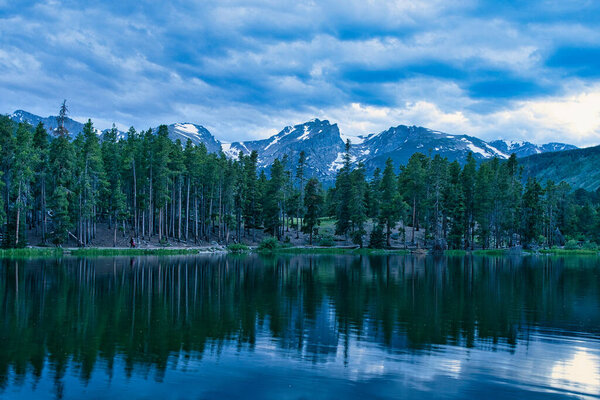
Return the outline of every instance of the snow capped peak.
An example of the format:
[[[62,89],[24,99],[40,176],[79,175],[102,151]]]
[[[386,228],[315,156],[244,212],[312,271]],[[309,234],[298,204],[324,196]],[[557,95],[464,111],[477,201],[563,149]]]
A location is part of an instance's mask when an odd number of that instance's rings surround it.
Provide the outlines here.
[[[298,138],[298,140],[306,140],[308,137],[310,133],[310,131],[308,125],[304,125],[303,133]]]
[[[340,134],[340,138],[342,139],[345,144],[347,140],[350,140],[351,144],[354,145],[359,145],[363,143],[368,137],[369,139],[371,135],[367,136],[353,136],[342,134]]]

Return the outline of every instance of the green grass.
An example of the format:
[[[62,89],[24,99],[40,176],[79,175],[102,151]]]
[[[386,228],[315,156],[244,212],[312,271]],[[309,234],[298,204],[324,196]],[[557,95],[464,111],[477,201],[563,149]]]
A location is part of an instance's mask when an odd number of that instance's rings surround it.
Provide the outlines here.
[[[448,250],[444,251],[444,255],[457,256],[463,256],[469,254],[477,255],[498,256],[506,255],[508,253],[508,249],[480,249],[478,250],[472,250],[474,251],[466,250]]]
[[[542,249],[538,252],[542,254],[559,255],[599,255],[599,250],[575,249]]]
[[[395,250],[360,248],[353,249],[349,248],[342,248],[330,247],[326,248],[314,247],[283,247],[272,250],[271,253],[282,254],[333,254],[331,255],[340,254],[371,255],[400,254],[409,254],[408,250]]]
[[[48,247],[50,248],[30,248],[8,249],[4,249],[0,250],[0,258],[21,258],[44,257],[49,257],[62,256],[64,250],[60,248]]]
[[[458,256],[462,256],[467,254],[469,253],[465,250],[454,249],[452,250],[446,250],[444,251],[444,255]]]
[[[237,244],[231,244],[227,246],[227,251],[231,253],[243,253],[248,252],[251,250],[250,249],[247,245],[243,244],[239,244],[235,243]]]
[[[70,251],[73,256],[126,256],[149,255],[174,255],[197,254],[199,253],[199,249],[134,249],[136,248],[126,249],[100,248],[81,248]]]

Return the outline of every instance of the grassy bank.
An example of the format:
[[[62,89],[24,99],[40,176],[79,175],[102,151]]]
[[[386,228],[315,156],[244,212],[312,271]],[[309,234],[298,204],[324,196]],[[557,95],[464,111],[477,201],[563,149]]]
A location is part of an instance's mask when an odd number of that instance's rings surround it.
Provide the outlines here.
[[[462,256],[470,254],[477,255],[500,256],[509,254],[509,249],[480,249],[478,250],[448,250],[444,251],[444,255],[457,256]]]
[[[200,249],[197,248],[193,249],[164,249],[160,248],[152,249],[126,248],[81,248],[70,251],[70,254],[76,256],[131,256],[154,255],[158,256],[163,255],[167,256],[170,255],[191,255],[200,253]]]
[[[64,250],[60,248],[20,248],[18,249],[4,249],[0,250],[0,258],[22,258],[45,257],[55,257],[62,256]]]
[[[541,254],[558,255],[594,255],[599,255],[599,250],[577,249],[542,249],[537,252]]]
[[[409,250],[385,250],[387,249],[353,248],[319,247],[282,247],[280,248],[265,250],[259,250],[259,253],[268,254],[330,254],[334,255],[339,254],[364,255],[375,255],[398,254],[409,254]]]

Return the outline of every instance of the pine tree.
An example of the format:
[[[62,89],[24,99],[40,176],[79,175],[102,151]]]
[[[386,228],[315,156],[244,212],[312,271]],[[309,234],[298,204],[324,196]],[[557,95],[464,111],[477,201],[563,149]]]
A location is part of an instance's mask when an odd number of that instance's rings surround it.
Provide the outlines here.
[[[152,151],[153,157],[153,161],[151,166],[152,172],[153,204],[158,208],[158,229],[159,241],[162,241],[167,231],[167,205],[170,200],[169,191],[170,176],[169,172],[169,159],[171,144],[168,134],[168,127],[165,125],[160,125],[154,142]]]
[[[397,188],[397,179],[395,174],[392,159],[388,158],[385,163],[385,167],[381,181],[381,197],[382,199],[380,207],[379,224],[385,225],[386,231],[386,243],[389,248],[391,245],[391,232],[397,223],[403,210],[404,203],[400,198]]]
[[[11,216],[9,220],[8,233],[7,237],[8,241],[7,245],[11,247],[18,247],[26,245],[26,227],[25,220],[26,212],[29,207],[31,185],[34,178],[34,169],[37,162],[37,155],[32,145],[32,135],[30,131],[31,127],[27,124],[21,124],[17,128],[13,163],[11,168],[12,174]]]
[[[113,125],[112,129],[106,133],[102,145],[102,155],[104,166],[106,172],[107,188],[105,196],[105,203],[106,207],[109,212],[109,228],[114,229],[113,234],[113,246],[117,246],[117,231],[119,228],[119,221],[125,220],[126,212],[125,197],[122,190],[122,178],[121,174],[123,167],[120,145],[117,138],[118,133],[116,127]]]
[[[40,122],[36,127],[33,138],[33,147],[37,155],[37,162],[34,168],[35,180],[33,196],[36,202],[34,214],[34,224],[37,226],[41,225],[41,240],[42,244],[46,244],[47,236],[47,180],[49,157],[49,143],[48,134],[42,122]]]
[[[368,203],[368,217],[373,219],[377,219],[379,215],[381,202],[381,170],[378,168],[376,168],[373,173],[373,177],[369,183],[367,195],[368,197],[367,205]]]
[[[283,189],[285,177],[283,164],[276,158],[271,167],[271,176],[266,186],[265,194],[263,202],[264,206],[264,227],[265,231],[281,240],[282,232],[282,215]]]
[[[415,244],[415,231],[419,229],[420,208],[425,206],[424,202],[426,198],[428,159],[426,156],[420,153],[414,153],[410,158],[406,166],[402,168],[399,177],[399,189],[404,199],[412,208],[412,214],[411,223],[412,229],[411,242]]]
[[[472,249],[474,245],[475,227],[475,194],[476,174],[477,168],[476,161],[471,152],[469,152],[467,156],[467,161],[463,169],[461,176],[464,203],[465,207],[465,229],[464,236],[466,245]]]
[[[52,212],[52,239],[54,244],[61,245],[67,241],[72,225],[72,219],[69,205],[73,194],[72,188],[72,184],[74,160],[73,148],[68,138],[68,132],[62,130],[60,134],[51,142],[50,151],[49,168],[52,179],[51,185],[53,189],[50,204]]]
[[[1,152],[0,157],[0,161],[1,175],[3,179],[3,183],[1,189],[3,189],[2,196],[2,208],[1,215],[2,222],[6,222],[6,218],[9,214],[9,208],[11,204],[10,196],[12,192],[11,177],[12,179],[12,167],[14,159],[15,149],[15,132],[16,128],[15,123],[8,118],[8,116],[0,116],[0,148]],[[5,236],[8,232],[4,232]]]
[[[362,238],[366,233],[364,226],[367,219],[367,214],[368,208],[367,201],[368,185],[365,179],[365,164],[359,163],[356,169],[353,170],[350,175],[351,187],[351,194],[349,199],[351,224],[352,230],[353,242],[360,245],[362,248]]]
[[[480,167],[476,174],[473,215],[477,228],[477,234],[483,248],[489,247],[489,243],[491,231],[491,215],[493,204],[492,191],[493,187],[492,176],[492,169],[489,163],[483,163]]]
[[[305,211],[304,206],[304,196],[305,192],[304,189],[304,180],[306,160],[306,155],[304,151],[300,151],[298,162],[296,168],[296,177],[298,181],[299,189],[299,193],[300,195],[298,200],[299,202],[299,208],[298,212],[300,216],[303,216]],[[300,229],[300,217],[297,220],[297,238],[299,237],[298,232]]]
[[[308,180],[305,188],[304,205],[305,212],[303,216],[303,221],[302,232],[309,234],[309,244],[313,245],[313,234],[315,227],[319,225],[319,217],[321,212],[321,208],[323,204],[323,197],[321,193],[320,184],[316,178],[312,178]]]
[[[372,230],[370,234],[369,243],[369,248],[379,249],[383,249],[386,245],[386,237],[383,232],[383,227],[381,224],[377,224]]]
[[[343,166],[337,174],[335,186],[336,206],[336,227],[335,231],[337,235],[347,235],[347,234],[351,228],[351,211],[350,200],[352,196],[351,162],[351,157],[350,152],[351,144],[349,140],[347,140],[345,150]]]
[[[446,223],[450,226],[447,238],[448,246],[453,249],[457,249],[461,248],[463,238],[465,229],[465,213],[464,198],[461,181],[461,168],[458,162],[454,161],[449,165],[448,174],[448,182],[444,196],[444,200],[446,213]]]
[[[543,190],[538,181],[534,178],[529,178],[527,182],[523,196],[523,211],[522,242],[528,246],[536,242],[541,233],[542,221],[541,217],[543,209],[542,200]]]
[[[430,229],[433,233],[434,238],[436,242],[436,246],[440,246],[439,242],[443,235],[443,220],[444,208],[443,193],[445,192],[448,179],[448,162],[446,158],[443,158],[437,154],[429,164],[428,179],[430,186],[428,204],[431,209],[429,221]]]

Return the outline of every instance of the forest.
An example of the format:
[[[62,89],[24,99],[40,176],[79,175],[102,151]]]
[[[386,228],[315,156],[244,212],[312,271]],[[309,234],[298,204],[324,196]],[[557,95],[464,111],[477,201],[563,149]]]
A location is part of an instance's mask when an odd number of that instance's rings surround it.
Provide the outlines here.
[[[256,151],[231,160],[223,154],[209,153],[204,146],[169,140],[167,125],[139,132],[132,127],[123,138],[115,128],[100,136],[89,119],[82,132],[68,133],[63,123],[68,111],[64,102],[58,117],[59,126],[50,135],[41,123],[35,127],[0,116],[0,216],[3,246],[9,248],[29,246],[62,246],[69,242],[80,247],[93,246],[101,230],[108,230],[117,246],[117,236],[157,240],[159,244],[253,243],[270,236],[282,242],[300,238],[305,245],[324,242],[318,227],[323,220],[334,221],[336,240],[351,242],[359,247],[388,248],[400,245],[442,249],[504,248],[519,245],[526,247],[575,245],[595,247],[600,237],[600,191],[573,190],[568,184],[522,177],[522,169],[514,154],[507,160],[494,159],[478,163],[471,154],[464,166],[441,157],[415,153],[405,165],[394,166],[388,159],[383,170],[376,169],[373,176],[366,176],[365,166],[351,162],[351,143],[347,141],[343,167],[339,169],[334,183],[326,185],[306,175],[307,158],[302,152],[298,160],[277,159],[267,168],[260,168]]]

